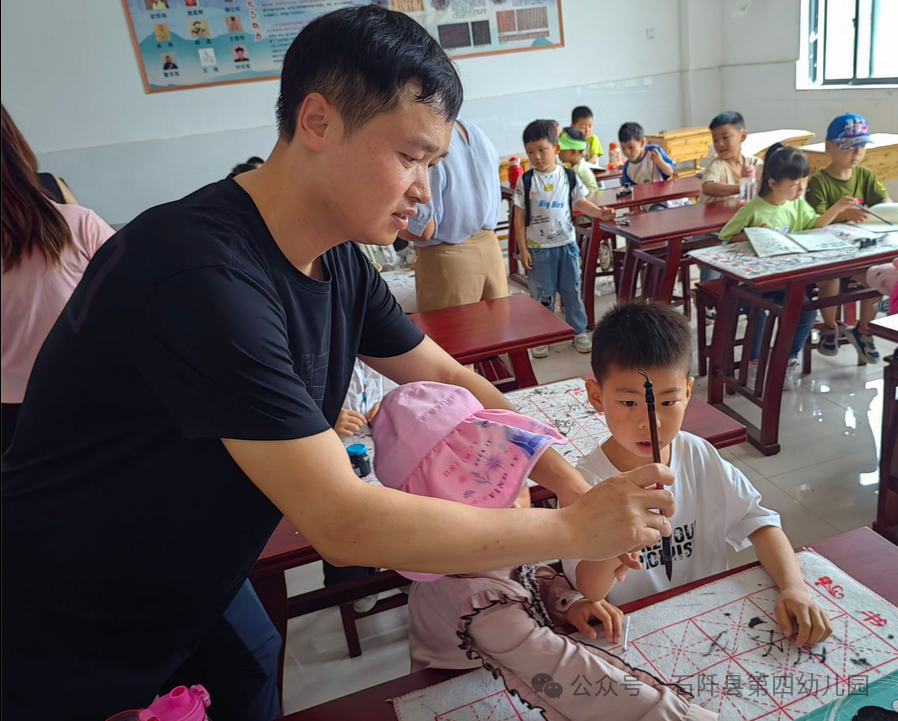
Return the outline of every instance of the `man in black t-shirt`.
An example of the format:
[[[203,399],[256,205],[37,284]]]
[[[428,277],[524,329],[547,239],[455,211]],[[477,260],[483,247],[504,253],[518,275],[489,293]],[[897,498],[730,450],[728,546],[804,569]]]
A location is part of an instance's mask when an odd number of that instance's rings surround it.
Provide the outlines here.
[[[360,483],[333,428],[357,357],[398,383],[431,380],[466,386],[488,407],[510,407],[492,384],[460,366],[413,325],[354,242],[388,246],[430,194],[427,169],[445,154],[462,97],[460,81],[443,51],[421,26],[402,14],[364,5],[334,12],[307,25],[284,58],[278,113],[280,139],[263,168],[207,186],[179,201],[148,210],[106,243],[96,255],[37,358],[11,447],[4,459],[2,522],[4,707],[9,719],[100,720],[123,709],[145,706],[187,669],[212,692],[212,718],[262,721],[277,714],[271,654],[272,627],[245,579],[283,512],[329,562],[453,574],[561,557],[603,559],[656,542],[670,524],[650,509],[673,513],[672,495],[645,487],[672,479],[670,471],[653,466],[589,488],[576,472],[553,450],[543,456],[532,477],[558,494],[564,511],[519,509],[488,511]],[[211,655],[220,668],[202,666]]]

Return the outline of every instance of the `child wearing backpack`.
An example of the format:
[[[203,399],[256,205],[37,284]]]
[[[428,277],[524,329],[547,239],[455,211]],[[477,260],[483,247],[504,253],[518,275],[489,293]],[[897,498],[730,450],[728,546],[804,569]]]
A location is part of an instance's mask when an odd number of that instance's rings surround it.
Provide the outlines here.
[[[525,128],[523,139],[531,167],[514,187],[514,219],[516,236],[519,240],[520,261],[528,273],[528,284],[531,296],[553,311],[558,293],[562,297],[566,322],[575,330],[573,345],[578,352],[589,353],[593,343],[586,332],[587,318],[581,290],[580,254],[576,239],[573,217],[574,210],[595,218],[611,220],[615,212],[597,206],[586,200],[587,190],[575,173],[557,162],[557,155],[560,150],[557,130],[551,120],[536,120]],[[548,345],[532,349],[533,358],[548,357]]]

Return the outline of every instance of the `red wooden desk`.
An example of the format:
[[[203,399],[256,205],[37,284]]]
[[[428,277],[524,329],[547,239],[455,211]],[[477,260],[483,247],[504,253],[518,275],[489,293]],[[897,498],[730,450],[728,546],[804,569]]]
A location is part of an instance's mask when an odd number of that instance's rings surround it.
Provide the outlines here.
[[[552,312],[527,295],[519,294],[512,296],[410,315],[417,326],[460,363],[467,364],[508,353],[518,387],[523,388],[538,385],[527,350],[538,346],[573,340],[574,330]]]
[[[428,670],[408,675],[287,716],[282,721],[348,721],[363,718],[367,721],[397,721],[391,699],[425,688],[465,673],[470,670]],[[892,603],[898,603],[898,574],[883,574],[883,567],[898,566],[898,549],[867,528],[861,528],[811,545],[811,547],[847,573]],[[737,573],[759,564],[754,563],[707,578],[621,606],[624,613],[631,613],[639,609],[681,594],[714,580]]]
[[[872,528],[894,543],[898,544],[898,349],[886,361],[884,373],[884,392],[880,468],[880,487],[877,518]],[[898,315],[891,315],[871,322],[870,333],[898,344]]]
[[[288,619],[324,608],[340,606],[351,657],[361,654],[354,619],[350,610],[352,601],[361,597],[397,588],[406,583],[394,572],[383,572],[363,580],[320,589],[292,598],[288,598],[284,571],[320,560],[320,556],[304,537],[297,532],[289,520],[283,519],[269,539],[250,576],[256,592],[283,640],[279,667],[282,671]],[[705,439],[719,449],[746,441],[746,428],[693,395],[685,413],[683,429]],[[372,613],[405,603],[405,595],[400,595],[380,601]],[[533,486],[531,491],[532,502],[537,503],[552,498],[554,494],[539,486]]]
[[[626,209],[683,198],[699,197],[702,183],[700,178],[690,177],[660,182],[629,186],[632,191],[629,195],[617,197],[623,188],[605,190],[590,196],[589,200],[598,206],[618,210]],[[583,253],[583,295],[587,313],[589,329],[594,326],[594,303],[595,284],[600,247],[603,240],[609,240],[614,248],[616,244],[616,234],[605,231],[600,223],[593,222],[592,231]]]
[[[616,221],[600,221],[601,230],[623,236],[628,242],[620,283],[619,296],[621,300],[631,300],[635,295],[639,264],[643,262],[659,269],[660,277],[649,297],[669,302],[673,295],[673,288],[678,274],[683,253],[683,239],[689,236],[718,232],[729,221],[739,208],[738,201],[726,201],[718,203],[699,204],[636,215],[628,218],[629,225],[622,225]],[[659,262],[658,257],[648,251],[665,250],[663,260]]]
[[[807,286],[828,279],[851,277],[873,265],[889,261],[898,255],[898,242],[884,242],[862,251],[852,250],[853,256],[833,261],[825,254],[807,253],[795,259],[786,271],[777,259],[758,259],[747,243],[736,243],[721,249],[710,248],[694,253],[695,260],[723,273],[724,277],[709,361],[708,401],[747,427],[750,442],[766,455],[779,453],[778,430],[784,380],[790,349],[802,310],[845,304],[870,295],[872,291],[861,289],[814,301],[804,301]],[[764,332],[755,389],[747,388],[747,354],[744,362],[736,363],[732,352],[735,342],[735,333],[742,300],[778,316],[779,325],[772,350],[769,346],[774,324],[770,317]],[[756,427],[724,402],[724,387],[743,396],[761,408],[761,427]],[[767,262],[774,271],[768,274],[752,277],[748,269]],[[782,304],[763,298],[762,293],[783,289],[785,299]],[[732,266],[703,262],[714,255],[718,264],[721,258],[731,258],[737,265]],[[755,316],[750,315],[746,336],[751,339],[754,331]]]

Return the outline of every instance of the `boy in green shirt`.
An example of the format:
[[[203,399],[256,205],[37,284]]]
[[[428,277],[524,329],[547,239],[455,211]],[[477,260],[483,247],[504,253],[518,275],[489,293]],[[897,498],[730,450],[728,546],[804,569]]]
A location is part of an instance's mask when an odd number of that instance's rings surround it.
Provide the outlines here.
[[[600,189],[593,172],[587,165],[585,161],[585,155],[587,147],[587,141],[582,132],[573,127],[568,127],[559,135],[559,145],[560,149],[559,156],[562,162],[569,166],[583,183],[589,194],[597,193]]]
[[[828,127],[826,138],[826,149],[832,163],[810,177],[805,198],[817,213],[823,213],[844,196],[855,198],[868,207],[891,201],[883,184],[877,180],[872,170],[860,165],[865,157],[866,145],[870,142],[868,120],[859,115],[848,113],[835,118]],[[868,323],[874,319],[881,299],[875,298],[862,302],[859,321],[855,327],[843,330],[862,361],[874,363],[879,361],[880,355],[869,332]],[[836,321],[837,305],[821,309],[824,325],[818,350],[825,356],[837,356],[839,328]],[[863,221],[868,216],[859,205],[843,210],[834,222]],[[838,293],[840,281],[835,279],[818,283],[819,297],[832,297]],[[864,273],[854,279],[864,284]]]

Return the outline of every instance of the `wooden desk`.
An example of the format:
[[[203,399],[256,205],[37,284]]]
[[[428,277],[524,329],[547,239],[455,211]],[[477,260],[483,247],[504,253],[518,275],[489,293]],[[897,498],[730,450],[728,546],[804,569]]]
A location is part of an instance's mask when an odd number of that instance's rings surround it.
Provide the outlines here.
[[[420,329],[457,360],[465,365],[503,354],[509,355],[518,387],[523,388],[538,385],[527,350],[538,346],[568,341],[574,338],[573,330],[552,312],[527,295],[518,295],[443,309],[414,314],[410,317]]]
[[[693,160],[693,167],[687,170],[677,172],[680,177],[695,175],[700,169],[700,160],[707,157],[713,142],[711,131],[705,126],[696,126],[668,131],[664,131],[646,136],[647,143],[659,145],[676,163]]]
[[[283,668],[288,619],[328,607],[341,606],[344,629],[351,657],[361,654],[351,603],[364,596],[397,588],[408,583],[392,571],[385,571],[365,579],[316,590],[293,598],[288,598],[284,571],[320,560],[320,555],[296,529],[285,517],[270,538],[250,575],[254,588],[283,640],[279,669]],[[693,395],[685,413],[683,429],[703,438],[719,449],[745,442],[746,428]],[[540,406],[545,410],[547,394],[567,393],[568,403],[537,419],[557,425],[575,417],[578,404],[585,406],[588,402],[581,379],[570,379],[540,387],[521,390],[509,395],[509,400],[523,411],[539,417],[538,410],[531,408],[529,401],[539,399]],[[581,439],[582,432],[572,434],[572,443],[559,448],[570,463],[577,463],[590,441]],[[378,602],[372,614],[405,603],[405,595],[399,595]],[[594,442],[599,442],[609,433],[600,416],[595,416],[589,430],[595,430]],[[552,498],[553,494],[539,486],[532,486],[531,493],[534,504]],[[369,430],[365,429],[350,440],[367,444],[372,459],[375,452]],[[377,483],[373,473],[365,481]]]
[[[757,257],[749,243],[735,243],[696,250],[690,254],[696,261],[724,273],[724,278],[710,355],[708,401],[747,427],[750,442],[768,456],[779,452],[778,429],[784,379],[790,348],[802,310],[841,305],[874,295],[874,291],[863,289],[813,301],[804,301],[806,285],[829,279],[849,277],[875,264],[886,262],[898,255],[898,236],[862,250],[856,248],[792,255],[763,259]],[[780,319],[773,350],[767,352],[773,329],[772,317],[765,329],[755,390],[746,388],[748,355],[737,367],[732,352],[741,301],[748,301],[753,307],[765,309]],[[724,402],[724,387],[734,391],[761,407],[761,427],[756,427]],[[762,297],[762,293],[782,289],[786,299],[782,305]],[[750,339],[754,333],[755,316],[751,314],[746,334]]]
[[[873,526],[876,531],[894,543],[898,544],[898,349],[886,361],[884,372],[884,391],[880,465],[880,489],[878,503],[877,518]],[[898,344],[898,314],[890,316],[870,322],[870,332],[876,336]]]
[[[739,208],[738,201],[730,200],[717,203],[699,204],[636,215],[628,218],[629,224],[625,226],[618,221],[600,221],[601,231],[623,236],[628,241],[620,283],[619,298],[624,301],[632,300],[635,296],[640,265],[645,264],[648,269],[643,281],[643,296],[670,303],[683,254],[683,244],[686,237],[718,232],[729,221]],[[665,251],[659,256],[658,250]]]
[[[598,206],[618,210],[629,209],[677,199],[700,196],[702,181],[697,177],[672,179],[668,181],[629,186],[633,193],[619,197],[622,188],[601,191],[590,196],[589,200]],[[588,320],[588,328],[593,328],[595,324],[594,311],[595,280],[600,274],[597,269],[600,249],[603,241],[609,241],[613,249],[616,245],[616,236],[602,229],[599,223],[593,222],[589,239],[582,250],[583,260],[583,294]],[[608,275],[612,271],[608,271],[600,275]]]
[[[898,565],[898,549],[867,528],[862,528],[810,545],[812,549],[893,604],[898,603],[898,574],[883,573],[883,568]],[[397,721],[391,699],[428,687],[470,671],[466,670],[442,670],[428,669],[381,684],[287,716],[282,721],[352,721],[363,718],[367,721]],[[620,609],[629,613],[676,596],[708,583],[758,565],[753,563],[624,605]]]
[[[890,133],[879,133],[870,135],[873,143],[867,146],[865,157],[861,165],[872,170],[880,182],[898,179],[898,134]],[[827,166],[831,161],[825,150],[825,142],[806,146],[802,150],[808,158],[811,174]]]

